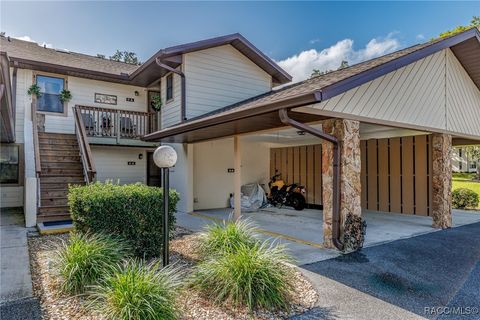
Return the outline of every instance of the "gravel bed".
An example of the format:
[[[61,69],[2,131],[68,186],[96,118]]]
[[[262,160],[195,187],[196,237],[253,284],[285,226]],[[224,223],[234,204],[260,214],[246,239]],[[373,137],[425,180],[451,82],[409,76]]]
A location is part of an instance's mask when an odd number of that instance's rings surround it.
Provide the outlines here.
[[[93,319],[98,320],[103,319],[101,315],[86,309],[86,297],[78,296],[71,297],[60,294],[58,279],[54,268],[55,248],[69,237],[69,234],[56,235],[29,237],[28,241],[34,294],[40,301],[43,319]],[[289,312],[271,312],[258,310],[251,314],[244,308],[237,308],[226,305],[220,306],[212,304],[209,300],[204,298],[196,291],[187,289],[181,294],[178,303],[182,311],[182,319],[283,319],[305,312],[314,307],[318,296],[312,286],[298,271],[294,270],[292,282],[295,290],[293,294]],[[187,229],[177,227],[174,233],[174,238],[170,244],[170,262],[185,269],[186,274],[199,259],[195,252],[198,234],[193,234]]]

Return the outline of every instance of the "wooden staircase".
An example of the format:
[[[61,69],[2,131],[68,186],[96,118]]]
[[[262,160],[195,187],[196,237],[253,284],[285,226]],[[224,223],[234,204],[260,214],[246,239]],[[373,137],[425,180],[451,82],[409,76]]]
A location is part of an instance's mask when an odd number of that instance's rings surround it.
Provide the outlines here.
[[[41,167],[41,171],[39,175],[40,185],[40,204],[38,211],[37,218],[38,222],[69,220],[70,218],[69,208],[67,203],[68,185],[73,184],[81,185],[85,184],[85,180],[83,167],[81,159],[79,145],[75,134],[65,134],[38,132],[38,141]]]

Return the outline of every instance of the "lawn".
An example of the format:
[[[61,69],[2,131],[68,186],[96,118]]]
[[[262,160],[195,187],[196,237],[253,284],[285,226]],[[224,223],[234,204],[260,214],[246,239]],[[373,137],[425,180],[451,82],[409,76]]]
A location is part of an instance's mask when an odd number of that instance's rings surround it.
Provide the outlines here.
[[[480,182],[472,181],[474,174],[472,173],[453,173],[452,182],[452,190],[454,190],[460,188],[465,188],[473,190],[475,192],[480,195]]]

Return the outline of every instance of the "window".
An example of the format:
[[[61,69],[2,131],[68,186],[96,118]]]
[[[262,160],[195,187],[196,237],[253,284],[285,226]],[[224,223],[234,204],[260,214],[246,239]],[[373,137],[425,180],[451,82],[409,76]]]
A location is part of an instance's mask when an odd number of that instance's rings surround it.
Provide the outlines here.
[[[173,99],[173,74],[169,74],[166,79],[166,100],[168,101],[172,99]]]
[[[461,148],[458,150],[459,157],[462,158],[463,154],[462,150],[463,151]]]
[[[0,183],[4,184],[12,183],[19,184],[19,146],[10,144],[2,144],[0,147]]]
[[[60,98],[60,94],[64,87],[64,79],[55,77],[44,76],[38,75],[36,78],[36,82],[40,89],[41,95],[37,99],[37,110],[40,111],[56,113],[64,113],[64,105]]]
[[[476,169],[477,168],[477,164],[476,161],[474,161],[470,163],[470,169]]]

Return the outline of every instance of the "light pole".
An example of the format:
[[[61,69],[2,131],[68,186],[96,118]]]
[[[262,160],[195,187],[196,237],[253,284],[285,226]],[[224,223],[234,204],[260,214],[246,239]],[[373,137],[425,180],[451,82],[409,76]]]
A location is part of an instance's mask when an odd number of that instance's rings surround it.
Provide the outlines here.
[[[162,174],[163,200],[163,257],[162,261],[164,267],[169,264],[169,217],[168,213],[169,203],[169,168],[173,167],[177,160],[177,154],[175,150],[170,146],[159,146],[155,151],[153,155],[153,159],[155,164],[161,169]]]

